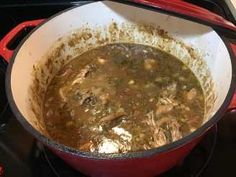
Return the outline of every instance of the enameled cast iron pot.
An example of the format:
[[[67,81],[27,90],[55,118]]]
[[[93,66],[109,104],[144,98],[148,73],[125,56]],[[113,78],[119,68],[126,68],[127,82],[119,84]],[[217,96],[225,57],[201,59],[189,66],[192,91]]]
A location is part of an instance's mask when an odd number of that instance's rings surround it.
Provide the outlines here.
[[[185,157],[201,139],[204,135],[223,115],[227,110],[234,94],[235,78],[233,71],[235,67],[235,59],[231,49],[236,47],[227,43],[217,32],[228,32],[232,35],[236,30],[235,26],[218,16],[189,4],[178,1],[156,1],[140,1],[139,3],[102,1],[92,3],[64,11],[45,21],[39,20],[22,23],[10,32],[0,43],[1,47],[0,53],[7,61],[11,58],[8,68],[6,80],[6,89],[10,105],[19,122],[34,136],[70,165],[88,176],[99,177],[153,177],[171,168]],[[42,94],[39,90],[34,90],[33,84],[37,76],[41,92],[46,88],[45,76],[49,80],[65,60],[69,60],[92,47],[112,42],[134,42],[158,47],[178,57],[191,68],[200,81],[206,98],[206,114],[203,125],[191,134],[175,142],[160,147],[145,151],[122,154],[103,154],[82,152],[58,143],[49,138],[44,128],[39,111]],[[21,31],[25,26],[39,26],[26,37],[14,53],[7,49],[7,45],[15,35]],[[232,101],[230,109],[235,106],[235,101]],[[198,22],[189,21],[190,19]]]

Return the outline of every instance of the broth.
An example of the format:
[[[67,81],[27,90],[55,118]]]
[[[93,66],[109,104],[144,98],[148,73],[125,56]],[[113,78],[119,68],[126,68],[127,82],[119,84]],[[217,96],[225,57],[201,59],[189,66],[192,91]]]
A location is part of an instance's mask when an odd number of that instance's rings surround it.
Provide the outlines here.
[[[43,115],[46,128],[51,138],[65,145],[84,151],[104,153],[122,153],[145,150],[161,146],[177,140],[189,134],[201,126],[204,115],[204,98],[202,89],[199,82],[191,70],[178,59],[171,55],[156,48],[139,44],[118,43],[116,44],[110,44],[90,50],[75,58],[70,62],[63,66],[52,80],[47,89],[45,96],[43,107]]]

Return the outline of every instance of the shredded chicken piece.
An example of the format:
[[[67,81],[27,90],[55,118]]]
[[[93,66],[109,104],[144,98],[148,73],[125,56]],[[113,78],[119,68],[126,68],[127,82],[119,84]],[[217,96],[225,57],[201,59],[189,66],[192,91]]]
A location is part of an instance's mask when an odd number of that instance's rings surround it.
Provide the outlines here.
[[[82,83],[85,78],[88,74],[88,73],[92,71],[94,67],[92,65],[88,65],[83,69],[82,69],[80,73],[74,78],[76,78],[72,83],[71,85],[73,86],[73,85]]]
[[[147,150],[151,148],[149,145],[145,144],[143,146],[144,150]]]
[[[88,151],[92,152],[96,149],[94,149],[94,145],[92,141],[90,141],[80,146],[79,149],[82,151]]]
[[[197,129],[195,128],[199,126],[199,123],[201,119],[197,116],[194,116],[190,118],[187,120],[187,122],[189,126],[191,131],[193,131]]]
[[[164,104],[166,105],[169,104],[173,104],[171,105],[176,106],[178,104],[176,100],[175,100],[173,95],[169,95],[171,96],[166,96],[159,98],[159,102],[158,104],[161,104],[159,103]]]
[[[188,93],[187,91],[186,98],[187,100],[192,101],[197,95],[197,90],[194,88],[192,88]]]
[[[176,119],[169,117],[165,117],[160,119],[156,121],[154,119],[155,115],[154,115],[153,111],[151,111],[146,115],[148,117],[148,121],[147,119],[146,123],[151,126],[152,129],[154,129],[154,135],[153,133],[154,143],[155,147],[158,147],[168,143],[169,142],[165,134],[165,130],[162,128],[160,127],[164,125],[165,123],[168,129],[171,133],[172,142],[173,141],[175,141],[183,137],[180,131],[180,126]]]
[[[172,141],[174,141],[178,140],[182,138],[182,135],[180,131],[180,126],[178,122],[174,119],[170,119],[170,121],[168,123],[168,128],[170,129],[171,133]]]
[[[163,146],[164,145],[168,143],[168,141],[164,132],[165,132],[165,130],[159,127],[157,127],[154,132],[153,139],[154,137],[154,143],[155,147]]]
[[[164,145],[168,143],[168,141],[164,132],[165,130],[160,127],[160,125],[155,122],[154,118],[155,116],[153,111],[151,111],[145,115],[148,117],[147,124],[151,126],[152,129],[154,129],[154,132],[153,137],[154,141],[152,142],[153,146],[158,147]],[[146,148],[148,148],[147,146]]]
[[[64,91],[65,87],[64,89],[63,87],[59,89],[59,94],[61,98],[65,103],[67,99],[65,95],[65,89]]]
[[[101,118],[100,121],[101,122],[106,122],[111,121],[118,118],[122,117],[126,115],[124,111],[119,111],[118,109],[118,111],[107,116]]]
[[[161,127],[162,125],[166,123],[168,129],[171,133],[172,141],[175,141],[183,137],[182,136],[180,129],[180,126],[176,119],[168,117],[164,117],[166,118],[163,118],[157,121],[157,124],[156,122],[157,127]]]
[[[148,119],[146,122],[148,125],[152,126],[156,126],[156,124],[154,118],[154,112],[152,111],[149,112],[145,115],[149,118]]]
[[[161,105],[157,104],[156,106],[157,106],[156,112],[156,116],[160,115],[161,114],[170,112],[173,108],[173,105],[170,104],[166,105]]]

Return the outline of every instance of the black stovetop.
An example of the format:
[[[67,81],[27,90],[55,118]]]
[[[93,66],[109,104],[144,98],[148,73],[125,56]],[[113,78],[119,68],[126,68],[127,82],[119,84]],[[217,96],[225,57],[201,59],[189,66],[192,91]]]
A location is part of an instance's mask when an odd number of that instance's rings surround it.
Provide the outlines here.
[[[8,105],[4,89],[4,81],[7,64],[0,57],[0,177],[4,176],[5,177],[21,176],[28,177],[82,177],[83,175],[75,171],[38,142],[27,132],[20,125],[12,113]],[[162,177],[226,177],[236,176],[235,168],[234,164],[236,163],[236,111],[232,112],[226,113],[222,119],[209,133],[203,140],[191,153],[186,159],[177,166],[160,176]],[[12,28],[21,22],[28,20],[43,18],[47,18],[52,15],[71,6],[86,3],[89,1],[43,0],[28,1],[26,0],[2,0],[0,4],[0,39]],[[236,22],[229,10],[224,1],[204,0],[199,1],[191,0],[185,0],[203,7],[224,17],[234,23]],[[28,28],[23,35],[19,37],[11,44],[11,48],[15,48],[19,42],[29,30]]]

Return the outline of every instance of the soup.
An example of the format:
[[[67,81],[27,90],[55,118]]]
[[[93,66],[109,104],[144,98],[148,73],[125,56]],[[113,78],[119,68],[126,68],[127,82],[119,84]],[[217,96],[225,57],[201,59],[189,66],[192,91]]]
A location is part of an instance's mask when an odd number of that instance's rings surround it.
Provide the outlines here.
[[[153,47],[138,44],[120,43],[115,44],[110,44],[90,50],[77,57],[62,67],[52,80],[47,89],[45,96],[43,107],[43,113],[45,125],[49,135],[54,140],[63,144],[77,149],[83,151],[103,153],[122,153],[146,150],[164,145],[177,140],[187,135],[200,127],[203,121],[204,113],[204,98],[202,89],[199,82],[191,70],[178,59],[171,55]]]

